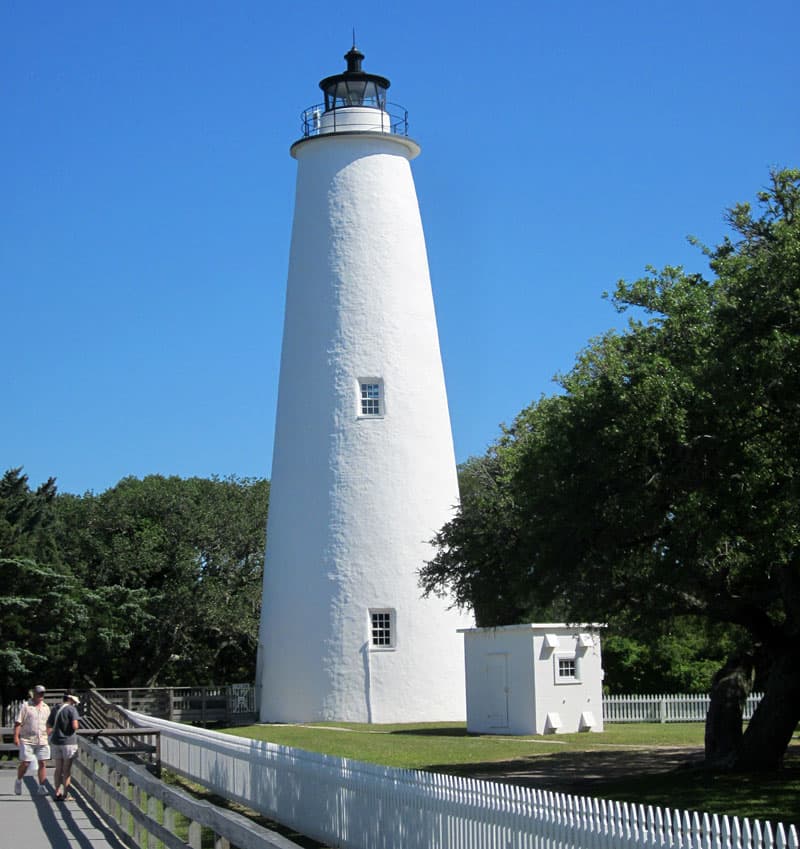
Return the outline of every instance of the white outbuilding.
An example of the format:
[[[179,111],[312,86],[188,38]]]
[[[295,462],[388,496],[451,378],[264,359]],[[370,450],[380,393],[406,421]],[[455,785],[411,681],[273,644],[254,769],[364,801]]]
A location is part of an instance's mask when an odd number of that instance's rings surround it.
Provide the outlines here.
[[[603,731],[602,702],[602,669],[599,624],[539,623],[486,628],[463,629],[466,675],[467,728],[470,733],[526,735],[586,731]]]

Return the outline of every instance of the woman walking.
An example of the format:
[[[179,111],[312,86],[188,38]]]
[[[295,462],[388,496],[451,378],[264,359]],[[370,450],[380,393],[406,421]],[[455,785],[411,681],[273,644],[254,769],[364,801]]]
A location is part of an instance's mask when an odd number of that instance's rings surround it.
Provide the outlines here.
[[[55,789],[55,797],[57,801],[68,801],[71,779],[71,770],[72,762],[77,754],[78,749],[76,732],[79,724],[79,716],[76,706],[79,702],[78,697],[65,692],[61,705],[52,709],[47,722],[53,758],[55,763],[53,782]]]

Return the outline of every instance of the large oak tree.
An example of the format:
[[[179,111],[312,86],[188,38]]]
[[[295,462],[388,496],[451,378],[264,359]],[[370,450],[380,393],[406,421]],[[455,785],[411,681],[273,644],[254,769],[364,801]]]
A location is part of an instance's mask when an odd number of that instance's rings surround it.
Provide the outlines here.
[[[658,634],[661,622],[691,617],[739,636],[739,646],[715,679],[707,728],[707,761],[748,770],[777,767],[800,717],[800,222],[800,170],[773,171],[770,186],[759,194],[760,213],[743,203],[728,212],[732,235],[707,253],[711,273],[706,278],[671,266],[631,283],[619,282],[612,299],[617,308],[633,315],[625,332],[612,332],[590,343],[562,382],[564,394],[542,399],[523,411],[483,459],[475,460],[460,514],[437,535],[438,555],[420,574],[427,592],[453,591],[459,603],[475,606],[480,624],[503,624],[540,611],[554,611],[573,621],[616,618],[642,633]],[[765,696],[742,737],[741,704],[757,673],[765,683]]]

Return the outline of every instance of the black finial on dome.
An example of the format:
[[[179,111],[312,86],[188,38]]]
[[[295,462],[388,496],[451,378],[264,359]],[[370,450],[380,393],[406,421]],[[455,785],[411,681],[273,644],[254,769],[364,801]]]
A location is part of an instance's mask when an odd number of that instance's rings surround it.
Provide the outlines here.
[[[364,58],[364,54],[360,52],[354,43],[352,48],[344,56],[347,63],[347,69],[345,73],[362,73],[361,64]]]
[[[325,78],[318,83],[325,95],[325,111],[354,106],[386,109],[386,92],[391,82],[385,77],[364,72],[361,65],[365,55],[355,45],[355,31],[353,37],[353,46],[344,56],[348,66],[343,73]]]

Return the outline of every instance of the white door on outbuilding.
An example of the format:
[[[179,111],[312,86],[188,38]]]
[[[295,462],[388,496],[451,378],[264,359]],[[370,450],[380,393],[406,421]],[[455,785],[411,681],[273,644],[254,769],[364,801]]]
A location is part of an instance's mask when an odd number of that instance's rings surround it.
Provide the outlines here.
[[[508,653],[487,654],[487,690],[489,698],[488,707],[488,719],[491,726],[496,727],[508,727]]]

